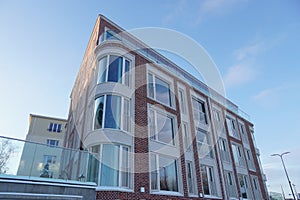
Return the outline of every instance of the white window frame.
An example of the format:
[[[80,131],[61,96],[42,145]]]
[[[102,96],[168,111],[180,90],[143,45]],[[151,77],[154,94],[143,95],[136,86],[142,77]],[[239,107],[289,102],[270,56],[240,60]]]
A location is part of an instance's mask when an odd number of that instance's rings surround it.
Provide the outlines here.
[[[173,88],[173,84],[170,80],[170,78],[168,81],[168,78],[161,74],[159,75],[155,72],[148,70],[147,73],[147,97],[161,104],[174,109],[175,107],[175,102],[173,93],[174,89]],[[167,104],[158,100],[156,96],[156,78],[157,78],[164,82],[168,84],[169,94],[169,101],[170,105]],[[149,74],[152,75],[153,93],[153,97],[151,97],[149,89],[150,85],[149,83],[150,79],[149,78]]]
[[[192,102],[193,117],[194,121],[198,122],[196,124],[200,123],[200,124],[204,125],[208,125],[209,123],[208,114],[208,110],[206,101],[205,101],[202,99],[194,95],[192,95],[191,102],[192,100],[191,104]],[[195,108],[194,107],[193,101],[197,101],[197,103],[203,104],[204,110],[204,112]],[[201,120],[201,114],[203,114],[204,118],[204,120]],[[198,117],[199,115],[199,117],[197,120],[195,116],[197,114]]]
[[[177,122],[175,116],[167,112],[161,111],[161,110],[156,108],[152,106],[148,106],[148,127],[149,139],[153,141],[168,145],[172,146],[176,146],[177,142],[176,141],[176,132]],[[158,137],[157,113],[158,113],[161,115],[163,115],[168,118],[172,120],[172,143],[166,143],[162,141],[159,140]],[[151,124],[149,114],[152,111],[154,114],[154,135],[151,135]]]
[[[251,175],[251,177],[253,192],[256,200],[257,199],[262,199],[261,189],[259,183],[258,177],[253,175]]]
[[[214,168],[214,166],[204,165],[206,164],[202,164],[201,163],[200,168],[205,167],[205,171],[208,181],[208,185],[210,194],[205,194],[204,192],[203,179],[201,169],[200,170],[201,177],[202,183],[202,187],[203,193],[205,197],[216,197],[218,196],[217,185]]]
[[[197,145],[198,155],[200,159],[206,159],[206,158],[214,160],[215,158],[214,146],[211,144],[213,144],[212,141],[212,136],[210,132],[197,127],[196,126],[196,137]],[[206,157],[200,157],[201,155],[200,156],[201,148],[199,152],[199,145],[203,146],[207,146],[207,147],[210,151],[204,156]],[[208,141],[207,143],[200,141],[198,137],[197,136],[198,135],[197,132],[199,131],[206,135],[206,137]]]
[[[249,176],[244,174],[238,174],[239,187],[241,192],[242,192],[242,189],[240,183],[240,177],[242,177],[244,184],[245,188],[244,188],[246,192],[247,198],[243,198],[243,196],[242,199],[250,199],[248,200],[252,199],[251,187],[250,184],[249,180]],[[240,194],[242,195],[242,193]]]
[[[178,98],[180,111],[181,113],[186,115],[187,113],[187,109],[186,98],[186,94],[184,90],[185,89],[183,89],[179,87],[178,92]]]
[[[220,151],[221,158],[224,162],[231,163],[230,154],[228,143],[227,139],[220,137],[219,138],[218,143]]]
[[[48,145],[52,147],[57,147],[59,143],[59,140],[51,139],[47,139],[47,143],[46,141],[47,145]],[[54,141],[54,144],[51,144],[51,141]]]
[[[100,143],[102,144],[97,144],[90,147],[91,150],[94,146],[100,145],[99,152],[93,152],[93,154],[99,156],[99,160],[98,179],[97,186],[100,188],[104,188],[106,189],[111,188],[128,189],[132,189],[133,185],[133,181],[132,170],[133,170],[132,163],[132,158],[131,153],[132,155],[132,150],[131,146],[121,144],[113,143]],[[118,186],[102,186],[100,185],[101,181],[101,166],[103,154],[103,145],[115,145],[119,146],[119,157],[118,176]],[[128,181],[128,187],[122,186],[122,172],[121,168],[123,156],[122,155],[123,147],[128,148],[128,176],[129,174]]]
[[[158,192],[164,194],[162,193],[173,194],[179,194],[180,189],[180,185],[181,185],[179,181],[180,180],[179,176],[180,176],[178,172],[179,172],[179,163],[177,159],[167,156],[151,152],[149,155],[149,172],[150,170],[149,174],[150,180],[149,187],[152,193],[154,192],[154,193]],[[163,158],[171,159],[175,161],[177,181],[177,187],[178,191],[173,191],[161,190],[160,187],[160,178],[159,161],[159,157],[165,157]],[[151,179],[151,156],[155,156],[156,168],[157,169],[155,169],[157,173],[156,172],[157,185],[157,189],[152,189],[151,184],[152,180]]]
[[[238,125],[236,120],[235,117],[231,116],[227,114],[226,115],[226,123],[228,130],[229,136],[239,139],[240,139],[239,133],[238,130]],[[229,124],[230,122],[230,126]]]
[[[237,167],[241,167],[245,168],[246,166],[246,165],[243,149],[241,145],[233,142],[231,143],[232,147],[232,151],[236,151],[234,152],[233,153],[233,159]],[[235,155],[235,153],[237,157],[236,159]],[[238,160],[236,160],[237,158]]]
[[[193,196],[197,195],[198,191],[197,193],[197,185],[196,181],[195,177],[196,179],[195,168],[194,163],[191,161],[187,160],[186,163],[186,172],[188,188],[188,192],[189,196]],[[189,179],[188,174],[190,173],[191,175],[191,182],[190,184]],[[193,190],[192,192],[190,191],[190,187],[194,189]],[[189,169],[192,171],[188,172],[188,170]],[[188,169],[188,165],[190,165],[190,166]]]
[[[186,151],[190,152],[192,148],[192,143],[191,134],[189,126],[187,122],[182,122],[182,131],[183,143],[185,151]]]
[[[242,140],[244,143],[249,144],[249,142],[247,134],[246,128],[244,123],[238,122],[239,130],[241,134]]]
[[[112,94],[102,94],[98,96],[97,96],[94,101],[94,106],[93,123],[93,130],[109,129],[118,130],[120,130],[129,133],[131,132],[131,100],[126,97],[120,95]],[[121,98],[121,102],[120,123],[120,129],[106,128],[104,127],[105,121],[106,106],[107,100],[107,95],[116,96],[120,97]],[[95,102],[95,100],[101,97],[104,96],[103,113],[102,119],[102,123],[101,128],[97,129],[95,129],[95,117],[96,117],[95,113],[98,106]],[[128,130],[125,130],[124,127],[124,119],[123,119],[125,114],[124,113],[124,102],[127,101],[128,101],[129,105],[128,110],[129,121],[127,122],[128,124]]]
[[[252,153],[250,149],[245,148],[245,154],[248,165],[248,168],[253,171],[255,171],[255,167],[253,158]]]
[[[131,85],[131,79],[130,72],[132,68],[132,60],[127,57],[126,56],[112,53],[111,54],[107,54],[100,57],[98,60],[97,65],[98,63],[97,70],[97,84],[109,83],[108,82],[108,75],[109,71],[110,57],[113,56],[122,57],[122,70],[121,83],[118,84],[121,84],[130,87]],[[100,83],[99,80],[100,75],[99,74],[100,71],[99,66],[100,60],[101,60],[106,57],[106,63],[105,70],[106,72],[105,77],[105,81]],[[127,74],[125,72],[125,64],[127,60],[129,63],[129,68]],[[126,77],[127,75],[128,79],[128,84],[125,83]],[[111,82],[113,83],[117,83],[119,82]]]
[[[238,194],[237,196],[237,189],[235,181],[234,173],[231,171],[224,170],[226,171],[224,171],[225,181],[225,185],[227,189],[227,191],[229,198],[237,198]],[[231,180],[232,185],[231,183],[230,185],[230,182],[229,177]],[[230,174],[230,178],[229,176]]]

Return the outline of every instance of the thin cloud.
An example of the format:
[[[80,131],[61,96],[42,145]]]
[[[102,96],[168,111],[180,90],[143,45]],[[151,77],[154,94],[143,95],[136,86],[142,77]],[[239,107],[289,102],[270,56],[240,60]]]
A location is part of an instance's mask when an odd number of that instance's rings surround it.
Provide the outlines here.
[[[240,0],[211,0],[193,1],[181,0],[176,2],[176,4],[175,5],[173,1],[171,5],[170,4],[171,11],[164,17],[162,21],[163,25],[166,25],[171,23],[179,19],[180,18],[184,17],[184,21],[189,23],[193,26],[197,25],[201,22],[206,18],[212,16],[221,15],[231,10],[233,6],[244,1]]]
[[[233,87],[239,85],[244,84],[251,81],[256,77],[256,73],[254,69],[246,64],[238,64],[229,68],[228,72],[225,75],[223,79],[226,87],[227,88]]]
[[[273,107],[279,104],[280,100],[281,93],[285,90],[289,88],[288,87],[284,85],[280,85],[282,86],[278,86],[270,88],[265,89],[259,92],[255,95],[253,96],[253,100],[257,103],[265,107]]]
[[[258,55],[258,54],[263,52],[265,48],[264,42],[258,42],[253,44],[239,49],[235,51],[234,52],[233,54],[238,61],[240,61],[248,58],[251,57]]]

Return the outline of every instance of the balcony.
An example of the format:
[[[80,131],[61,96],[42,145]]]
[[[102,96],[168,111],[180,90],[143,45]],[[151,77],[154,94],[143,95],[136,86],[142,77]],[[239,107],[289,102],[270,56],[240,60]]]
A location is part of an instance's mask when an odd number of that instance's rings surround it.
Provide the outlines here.
[[[96,184],[91,182],[87,182],[87,160],[89,153],[85,151],[79,151],[71,149],[61,148],[51,145],[46,145],[0,136],[0,199],[48,199],[59,200],[63,199],[68,200],[84,199],[89,200],[95,200],[96,196]]]

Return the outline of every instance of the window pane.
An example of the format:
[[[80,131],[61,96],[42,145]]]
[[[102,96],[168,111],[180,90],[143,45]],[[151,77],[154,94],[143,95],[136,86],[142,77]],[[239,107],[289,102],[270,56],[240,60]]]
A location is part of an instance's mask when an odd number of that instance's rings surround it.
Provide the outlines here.
[[[49,129],[47,129],[51,132],[53,128],[53,123],[50,123],[49,125]]]
[[[175,160],[162,157],[159,157],[159,164],[160,182],[160,190],[171,191],[178,191],[177,174],[177,169],[176,162]]]
[[[106,100],[106,104],[105,119],[104,128],[107,128],[120,129],[120,122],[121,104],[121,97],[117,96],[109,95],[108,94]]]
[[[61,132],[61,128],[62,124],[58,124],[57,131],[57,132]]]
[[[107,65],[107,56],[104,57],[99,61],[98,66],[98,76],[97,83],[101,83],[106,82]]]
[[[157,181],[158,181],[157,177],[158,175],[157,166],[156,168],[157,164],[156,155],[152,154],[151,155],[150,167],[151,175],[151,189],[153,190],[157,190],[158,188]]]
[[[128,151],[129,151],[128,147],[123,147],[122,150],[122,161],[121,166],[122,180],[122,184],[121,186],[125,187],[129,187],[129,162],[128,155],[129,157]]]
[[[148,91],[149,97],[154,98],[154,88],[153,79],[153,75],[152,74],[148,74]]]
[[[109,65],[108,76],[108,82],[117,82],[121,83],[122,71],[123,58],[118,56],[110,55]]]
[[[194,185],[193,176],[194,178],[192,171],[192,164],[193,163],[189,162],[187,164],[187,177],[188,187],[189,193],[192,193],[193,195],[194,191]]]
[[[57,124],[55,122],[53,125],[53,132],[56,132],[57,126]]]
[[[95,115],[94,124],[94,129],[98,129],[102,128],[103,119],[103,115],[104,101],[104,96],[102,96],[98,98],[95,101],[95,110],[94,117]]]
[[[161,102],[167,105],[171,106],[171,102],[170,93],[169,84],[156,77],[155,78],[155,83],[156,91],[155,89],[156,95],[156,100]]]
[[[113,186],[117,187],[118,186],[119,176],[119,146],[115,145],[111,145],[105,144],[104,143],[102,153],[101,172],[100,185],[103,186]]]
[[[129,100],[125,99],[124,98],[123,118],[123,130],[126,131],[130,131],[130,111]]]
[[[91,153],[89,155],[88,168],[87,177],[87,181],[94,182],[98,184],[98,180],[99,166],[99,159],[100,145],[96,145],[98,146],[93,146],[91,149]]]
[[[179,92],[179,99],[180,105],[181,113],[185,113],[183,114],[187,113],[185,111],[185,102],[184,95],[184,91],[180,89]]]
[[[203,188],[204,194],[209,195],[210,193],[209,189],[208,176],[207,172],[206,167],[202,165],[200,171],[201,169],[201,173]]]
[[[152,139],[156,139],[155,134],[155,118],[154,114],[155,115],[153,110],[149,110],[149,122],[150,134],[150,138]]]
[[[205,110],[205,106],[204,102],[198,100],[193,98],[192,100],[193,110],[194,120],[199,121],[202,123],[207,124],[206,114]]]
[[[157,113],[157,126],[158,136],[158,140],[165,143],[170,143],[174,145],[174,141],[173,126],[173,119],[167,116],[163,115],[159,113]]]
[[[130,62],[127,60],[125,60],[125,72],[124,77],[125,75],[124,80],[125,78],[124,83],[125,85],[129,86],[129,81],[130,77],[129,79],[130,75],[129,77],[130,73],[129,75],[130,66]]]

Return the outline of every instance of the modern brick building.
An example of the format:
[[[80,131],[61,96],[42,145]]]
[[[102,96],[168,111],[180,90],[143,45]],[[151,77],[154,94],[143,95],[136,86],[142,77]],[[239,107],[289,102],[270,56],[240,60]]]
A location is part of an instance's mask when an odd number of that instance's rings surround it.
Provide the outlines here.
[[[65,143],[66,147],[91,151],[88,161],[87,180],[97,183],[97,199],[216,199],[267,199],[264,175],[259,161],[259,151],[255,145],[253,125],[249,120],[241,115],[237,106],[217,93],[169,60],[131,35],[126,33],[118,34],[124,30],[103,16],[99,14],[86,50],[76,81],[71,94],[71,102]],[[207,95],[207,91],[213,92]]]

